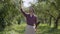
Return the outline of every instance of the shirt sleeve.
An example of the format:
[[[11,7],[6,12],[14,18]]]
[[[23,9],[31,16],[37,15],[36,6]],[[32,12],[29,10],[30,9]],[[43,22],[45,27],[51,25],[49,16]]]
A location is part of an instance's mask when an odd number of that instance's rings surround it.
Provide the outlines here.
[[[21,9],[20,9],[24,16],[27,16],[27,14]]]

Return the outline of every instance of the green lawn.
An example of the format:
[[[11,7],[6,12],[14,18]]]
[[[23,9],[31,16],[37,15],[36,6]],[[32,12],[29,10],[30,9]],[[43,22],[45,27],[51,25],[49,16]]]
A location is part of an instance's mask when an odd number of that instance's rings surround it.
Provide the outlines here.
[[[8,27],[8,26],[3,30],[5,31],[1,31],[0,34],[24,34],[26,24],[20,24],[22,25],[14,24],[16,25],[12,25]],[[37,29],[36,34],[60,34],[60,28],[56,29],[54,29],[50,27],[46,24],[40,24]]]

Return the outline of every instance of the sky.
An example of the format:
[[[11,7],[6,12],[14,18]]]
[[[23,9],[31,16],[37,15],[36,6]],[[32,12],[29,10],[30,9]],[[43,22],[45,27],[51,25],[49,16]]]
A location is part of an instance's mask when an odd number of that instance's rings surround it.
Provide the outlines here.
[[[35,4],[36,2],[36,0],[23,0],[23,5],[26,7],[28,7],[32,5],[29,3],[31,3]]]
[[[32,5],[29,3],[31,3],[35,4],[37,0],[23,0],[23,5],[22,3],[23,7],[28,7]],[[16,4],[18,6],[19,5],[19,1],[21,0],[12,0],[11,2]]]

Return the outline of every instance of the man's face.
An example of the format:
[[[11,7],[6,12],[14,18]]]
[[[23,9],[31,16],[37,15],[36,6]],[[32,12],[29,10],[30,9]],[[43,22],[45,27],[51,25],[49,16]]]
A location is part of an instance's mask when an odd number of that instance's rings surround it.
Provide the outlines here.
[[[31,9],[29,9],[29,13],[32,14],[33,14],[33,10]]]

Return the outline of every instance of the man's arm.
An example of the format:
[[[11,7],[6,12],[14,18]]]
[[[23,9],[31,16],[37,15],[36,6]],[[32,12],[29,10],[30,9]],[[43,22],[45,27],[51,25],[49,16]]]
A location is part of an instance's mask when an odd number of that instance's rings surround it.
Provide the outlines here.
[[[27,16],[27,12],[26,14],[25,12],[22,8],[20,9],[24,16]]]
[[[38,21],[36,25],[36,28],[40,23],[40,21]]]
[[[37,28],[40,23],[40,21],[38,21],[37,16],[35,21],[36,23],[35,22],[36,27],[34,28]]]
[[[35,25],[34,23],[35,27],[35,32],[37,29],[37,16],[35,19]]]

